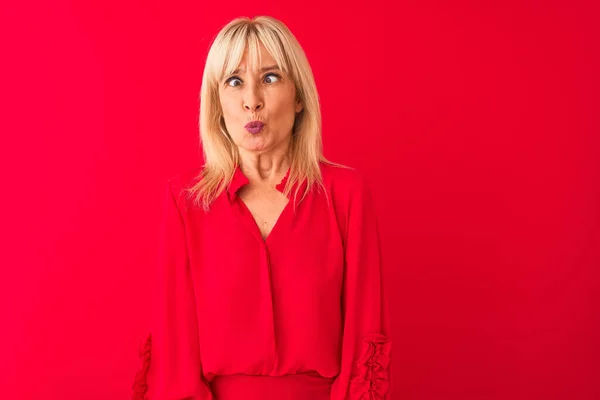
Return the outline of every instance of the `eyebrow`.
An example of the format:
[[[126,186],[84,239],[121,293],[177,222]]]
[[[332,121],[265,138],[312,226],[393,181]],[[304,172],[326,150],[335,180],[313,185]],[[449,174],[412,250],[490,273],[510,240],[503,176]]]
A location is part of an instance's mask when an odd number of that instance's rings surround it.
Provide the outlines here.
[[[272,66],[267,66],[260,69],[260,72],[263,72],[276,69],[279,70],[279,67],[276,65],[270,65]],[[238,68],[232,72],[232,75],[238,74],[243,71],[242,69]]]

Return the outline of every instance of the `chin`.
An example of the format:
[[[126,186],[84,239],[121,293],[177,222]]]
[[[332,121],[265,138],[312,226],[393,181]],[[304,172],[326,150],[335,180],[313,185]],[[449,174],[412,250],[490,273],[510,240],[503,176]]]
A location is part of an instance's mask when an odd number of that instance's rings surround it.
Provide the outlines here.
[[[269,146],[268,140],[263,136],[259,133],[254,135],[250,134],[250,136],[246,139],[243,147],[248,151],[261,151],[266,150]]]

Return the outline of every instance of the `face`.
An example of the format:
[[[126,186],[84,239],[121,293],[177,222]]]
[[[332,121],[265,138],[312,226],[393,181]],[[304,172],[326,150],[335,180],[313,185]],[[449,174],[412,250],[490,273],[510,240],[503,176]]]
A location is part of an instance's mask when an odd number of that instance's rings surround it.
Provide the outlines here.
[[[247,49],[238,68],[232,75],[225,76],[219,83],[219,98],[227,131],[238,148],[250,152],[260,154],[267,152],[280,150],[285,151],[292,137],[292,129],[296,114],[302,110],[302,105],[300,101],[296,101],[296,94],[295,85],[291,78],[277,67],[277,63],[261,43],[260,48],[261,58],[260,63],[249,70]],[[252,121],[261,121],[264,125],[260,131],[249,132],[245,126]]]

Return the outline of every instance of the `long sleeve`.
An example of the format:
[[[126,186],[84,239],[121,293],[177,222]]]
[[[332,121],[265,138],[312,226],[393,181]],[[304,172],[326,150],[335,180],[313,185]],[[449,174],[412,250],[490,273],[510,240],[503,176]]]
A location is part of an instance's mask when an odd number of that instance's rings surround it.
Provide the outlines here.
[[[174,191],[175,186],[169,180],[166,191],[157,266],[155,299],[152,332],[140,354],[145,360],[144,366],[136,378],[137,386],[137,398],[145,400],[213,400],[209,385],[203,378],[199,350],[196,304],[190,269],[183,215],[178,205]]]
[[[343,331],[341,369],[333,384],[331,392],[331,400],[388,400],[391,392],[389,382],[391,346],[389,320],[383,282],[382,260],[377,218],[371,194],[364,179],[358,175],[357,189],[353,191],[349,201],[345,243],[345,256],[344,279],[342,294]]]

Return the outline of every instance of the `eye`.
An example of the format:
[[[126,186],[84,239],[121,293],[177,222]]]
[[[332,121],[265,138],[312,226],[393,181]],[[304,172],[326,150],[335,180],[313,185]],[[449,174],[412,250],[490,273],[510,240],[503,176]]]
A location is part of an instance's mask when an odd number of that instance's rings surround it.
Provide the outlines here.
[[[236,87],[240,85],[232,85],[231,82],[239,81],[241,85],[241,81],[238,77],[234,76],[226,80],[226,84],[232,87]]]
[[[273,73],[270,73],[265,76],[265,80],[269,77],[275,77],[275,82],[282,78],[278,75]],[[267,83],[274,83],[273,80],[273,78],[269,78],[270,80],[271,81]]]
[[[240,78],[236,76],[232,76],[225,81],[225,84],[231,87],[236,87],[241,86],[242,82]],[[277,74],[273,73],[266,74],[264,80],[268,83],[274,83],[280,80],[281,76]],[[235,84],[232,82],[237,82],[235,81],[239,81],[239,84]]]

